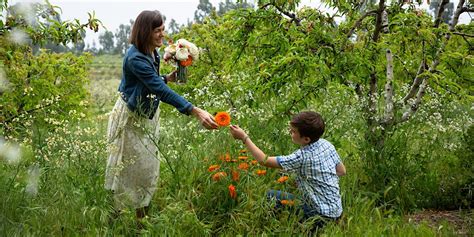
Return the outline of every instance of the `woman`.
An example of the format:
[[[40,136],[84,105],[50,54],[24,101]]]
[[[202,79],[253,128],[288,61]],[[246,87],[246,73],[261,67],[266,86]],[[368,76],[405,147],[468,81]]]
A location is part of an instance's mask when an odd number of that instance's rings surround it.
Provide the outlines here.
[[[127,206],[135,208],[138,220],[145,216],[159,177],[159,161],[157,145],[159,130],[159,101],[165,102],[175,107],[183,114],[195,116],[206,129],[216,129],[217,127],[212,115],[206,111],[194,106],[167,86],[167,82],[175,80],[176,74],[159,75],[160,58],[155,48],[162,46],[162,42],[164,35],[164,23],[160,11],[144,11],[139,14],[133,26],[130,40],[131,46],[124,57],[122,78],[119,88],[120,95],[109,118],[108,131],[108,137],[110,153],[107,164],[105,180],[105,188],[113,191],[116,208],[120,210]]]

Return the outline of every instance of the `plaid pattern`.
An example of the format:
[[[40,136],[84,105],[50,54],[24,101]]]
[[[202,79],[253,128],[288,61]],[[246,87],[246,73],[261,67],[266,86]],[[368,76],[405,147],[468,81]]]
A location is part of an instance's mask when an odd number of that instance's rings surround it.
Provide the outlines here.
[[[309,211],[321,215],[334,218],[339,217],[342,213],[342,207],[341,198],[339,190],[338,177],[336,174],[336,165],[341,162],[335,148],[331,143],[324,139],[319,139],[318,141],[301,148],[289,155],[285,156],[279,156],[276,158],[283,170],[293,172],[297,174],[297,179],[298,187],[303,196],[302,200],[310,210]]]

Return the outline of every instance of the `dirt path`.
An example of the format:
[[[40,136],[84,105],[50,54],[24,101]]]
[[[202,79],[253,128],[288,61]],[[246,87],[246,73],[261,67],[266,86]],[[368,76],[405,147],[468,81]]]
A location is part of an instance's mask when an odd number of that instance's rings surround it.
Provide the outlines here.
[[[447,222],[456,232],[460,236],[474,236],[474,221],[473,223],[474,212],[465,210],[461,211],[446,211],[430,210],[426,210],[409,215],[407,215],[407,219],[415,222],[416,223],[426,222],[430,227],[437,229],[442,228],[443,224]]]

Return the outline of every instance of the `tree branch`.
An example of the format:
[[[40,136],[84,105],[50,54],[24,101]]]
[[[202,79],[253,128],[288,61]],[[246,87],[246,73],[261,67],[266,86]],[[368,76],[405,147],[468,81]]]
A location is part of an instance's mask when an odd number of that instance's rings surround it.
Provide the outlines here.
[[[425,92],[428,82],[428,80],[424,79],[418,91],[415,102],[403,113],[402,117],[400,122],[404,122],[408,120],[417,110],[418,109],[420,104],[421,104],[422,98],[424,96]]]
[[[394,118],[394,107],[393,98],[394,94],[393,87],[393,60],[392,53],[390,49],[386,50],[387,67],[386,71],[387,70],[386,74],[387,80],[385,86],[385,107],[384,122],[387,126],[388,125],[392,123]]]
[[[376,14],[377,12],[377,10],[372,10],[367,12],[363,15],[356,21],[354,25],[348,33],[346,34],[347,38],[351,37],[355,30],[356,29],[360,26],[363,20],[370,15]]]
[[[474,36],[474,35],[464,33],[458,32],[451,32],[451,34],[458,35],[465,37],[469,37],[473,38]]]
[[[385,9],[385,2],[384,0],[380,0],[378,10],[377,8],[377,12],[376,23],[374,33],[372,38],[374,42],[378,42],[379,37],[382,29],[383,21],[383,13]]]
[[[455,29],[456,24],[457,25],[459,18],[459,17],[463,12],[464,9],[467,9],[463,7],[465,0],[460,0],[458,3],[455,13],[454,13],[452,21],[450,25],[449,29],[452,33]]]
[[[416,74],[415,79],[414,79],[411,87],[410,90],[405,96],[402,100],[405,105],[407,104],[408,100],[412,98],[416,93],[422,81],[422,79],[420,75],[425,71],[427,66],[426,63],[425,59],[423,58],[421,63]]]
[[[262,6],[261,9],[266,8],[268,6],[273,6],[281,13],[285,15],[294,21],[297,26],[301,26],[301,19],[297,18],[296,15],[296,14],[283,10],[282,8],[273,3],[269,3]]]
[[[440,22],[441,24],[442,19],[442,15],[444,11],[445,7],[445,5],[449,3],[449,0],[442,0],[439,4],[438,12],[437,12],[435,21],[434,26],[435,28],[439,27]]]

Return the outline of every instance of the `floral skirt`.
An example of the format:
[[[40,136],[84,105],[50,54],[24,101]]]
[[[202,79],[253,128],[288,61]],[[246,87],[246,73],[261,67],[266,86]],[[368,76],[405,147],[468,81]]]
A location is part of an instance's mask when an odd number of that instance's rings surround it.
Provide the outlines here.
[[[125,102],[119,97],[109,117],[107,133],[109,157],[108,158],[105,177],[105,188],[113,191],[115,204],[116,208],[121,209],[126,207],[137,208],[148,206],[156,189],[157,182],[159,177],[159,155],[157,146],[159,134],[159,108],[152,120],[137,115],[129,110]]]

